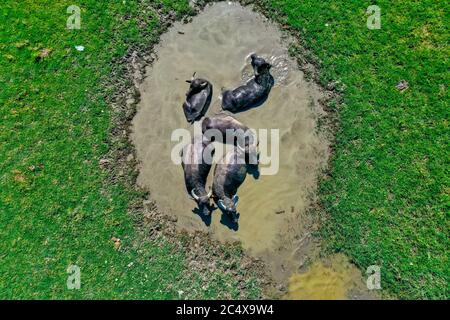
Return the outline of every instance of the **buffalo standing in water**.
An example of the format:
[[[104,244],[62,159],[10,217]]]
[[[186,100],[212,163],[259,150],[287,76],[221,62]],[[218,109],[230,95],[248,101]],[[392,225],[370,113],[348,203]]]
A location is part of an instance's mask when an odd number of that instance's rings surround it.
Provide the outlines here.
[[[202,132],[206,140],[207,139],[213,141],[218,138],[216,136],[218,132],[221,136],[223,143],[231,143],[245,152],[245,159],[248,164],[258,165],[258,159],[257,148],[258,144],[256,136],[247,126],[243,124],[233,117],[228,115],[222,115],[218,116],[205,118],[202,123]]]
[[[191,80],[187,80],[185,81],[191,84],[186,94],[186,99],[183,104],[183,108],[186,119],[191,124],[196,121],[202,118],[207,111],[210,105],[213,92],[213,88],[210,82],[204,79],[199,78],[195,78],[195,73],[194,73]]]
[[[274,79],[270,73],[271,64],[267,63],[263,58],[259,57],[255,54],[251,54],[251,64],[253,68],[255,76],[249,80],[246,84],[235,89],[224,91],[222,95],[222,109],[235,113],[244,111],[261,105],[267,98],[274,83]]]
[[[205,187],[207,178],[211,168],[212,160],[214,153],[214,145],[202,138],[204,136],[196,136],[192,142],[184,147],[181,153],[182,161],[182,165],[184,172],[185,183],[187,191],[192,198],[196,201],[201,214],[207,216],[211,213],[210,198],[212,194],[212,191],[207,192]]]
[[[234,223],[237,223],[238,217],[239,217],[236,209],[236,205],[238,201],[237,191],[246,178],[247,172],[247,166],[243,160],[244,152],[240,148],[233,147],[216,166],[214,172],[214,177],[212,189],[213,193],[213,198],[219,208],[231,218]]]

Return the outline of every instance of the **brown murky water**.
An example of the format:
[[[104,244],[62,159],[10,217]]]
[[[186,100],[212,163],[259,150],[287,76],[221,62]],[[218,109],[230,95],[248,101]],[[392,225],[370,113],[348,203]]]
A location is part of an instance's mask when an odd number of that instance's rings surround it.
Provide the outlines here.
[[[249,253],[264,260],[277,280],[286,280],[303,262],[305,252],[314,251],[315,246],[310,237],[311,218],[305,213],[314,198],[319,173],[327,165],[329,142],[317,129],[317,119],[325,114],[318,102],[321,92],[315,84],[307,82],[295,62],[288,55],[288,39],[272,24],[260,15],[237,4],[223,2],[209,6],[188,24],[175,24],[162,38],[156,50],[158,58],[147,71],[147,77],[141,87],[141,101],[133,125],[133,139],[141,165],[138,183],[149,190],[151,197],[162,211],[177,216],[177,226],[190,231],[202,230],[222,241],[239,240]],[[280,142],[279,157],[280,161],[278,174],[272,175],[261,175],[257,181],[250,175],[238,191],[239,199],[238,209],[240,216],[238,230],[233,230],[221,223],[221,215],[219,210],[214,211],[210,225],[206,225],[199,216],[192,212],[196,204],[186,195],[182,167],[171,162],[171,152],[176,142],[171,141],[172,130],[179,128],[194,130],[186,121],[181,107],[188,86],[185,82],[195,71],[198,77],[207,78],[214,85],[213,102],[206,116],[220,112],[220,88],[233,88],[243,83],[252,74],[248,58],[251,52],[261,55],[273,64],[271,71],[276,83],[267,101],[262,106],[234,116],[250,128],[257,129],[279,129]]]

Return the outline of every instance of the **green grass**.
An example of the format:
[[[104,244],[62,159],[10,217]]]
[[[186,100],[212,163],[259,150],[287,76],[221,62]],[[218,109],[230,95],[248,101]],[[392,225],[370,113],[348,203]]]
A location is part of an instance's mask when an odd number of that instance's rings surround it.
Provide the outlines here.
[[[110,148],[111,110],[107,99],[114,91],[114,87],[104,85],[116,81],[112,62],[136,46],[142,48],[156,42],[163,27],[154,12],[138,1],[107,1],[84,0],[76,2],[82,9],[82,30],[66,30],[67,8],[72,1],[8,1],[3,2],[0,9],[0,232],[0,298],[177,298],[179,289],[194,297],[236,297],[241,293],[236,279],[220,273],[207,274],[207,288],[203,289],[205,276],[186,266],[186,257],[168,242],[146,241],[136,230],[132,216],[127,213],[129,204],[141,196],[121,183],[108,183],[108,174],[99,168],[98,161]],[[274,18],[300,31],[303,45],[319,59],[321,81],[325,84],[336,80],[343,99],[338,111],[339,122],[329,176],[321,183],[321,196],[328,217],[322,233],[332,250],[344,251],[363,269],[374,264],[382,266],[382,287],[390,294],[403,298],[448,298],[449,199],[448,60],[448,3],[444,1],[359,1],[265,0],[260,2]],[[145,1],[165,11],[171,10],[179,17],[191,11],[184,0]],[[81,266],[82,289],[70,291],[66,287],[66,269],[71,263]],[[367,30],[365,10],[371,4],[378,4],[382,11],[381,30]],[[250,278],[245,296],[258,297],[259,291]],[[409,82],[409,89],[400,93],[394,87],[402,78]],[[111,240],[113,236],[122,239],[122,248],[116,251]],[[39,60],[39,52],[46,48],[51,50],[49,56]],[[83,52],[75,51],[74,45],[86,46]],[[231,256],[240,256],[232,250]]]
[[[81,0],[75,3],[81,8],[81,30],[66,30],[67,8],[74,1],[20,1],[7,1],[1,4],[0,15],[0,226],[0,298],[40,298],[177,298],[180,290],[185,292],[184,296],[197,298],[236,297],[243,293],[248,297],[259,297],[259,292],[250,276],[245,292],[239,292],[237,280],[221,272],[229,267],[225,261],[219,274],[209,274],[206,284],[201,270],[189,270],[183,252],[176,250],[167,240],[147,241],[137,231],[131,215],[127,211],[130,203],[141,195],[122,184],[109,183],[108,174],[99,168],[99,160],[109,149],[109,136],[112,113],[107,99],[113,92],[115,87],[106,85],[118,79],[108,77],[116,71],[111,62],[121,57],[132,47],[146,47],[156,42],[161,31],[161,25],[154,11],[137,1],[109,1]],[[81,268],[81,290],[67,290],[67,266],[75,264]],[[185,1],[164,0],[164,5],[152,2],[153,7],[173,10],[179,17],[191,11]],[[112,237],[120,238],[123,242],[120,250],[114,249]],[[47,58],[38,59],[41,49],[51,49]],[[238,258],[240,253],[230,250],[231,260]],[[83,45],[86,49],[81,52],[75,50],[74,45]]]
[[[326,84],[332,81],[339,81],[338,89],[342,92],[342,103],[338,110],[339,122],[329,176],[321,185],[322,202],[328,214],[322,234],[329,242],[331,249],[347,253],[363,270],[370,265],[380,265],[382,274],[382,287],[392,294],[402,298],[448,298],[449,267],[448,262],[449,234],[449,93],[449,46],[448,13],[450,6],[446,1],[361,1],[266,0],[263,5],[278,19],[301,32],[303,44],[319,59],[321,82]],[[366,8],[374,3],[381,8],[381,30],[369,30],[366,26]],[[400,93],[395,87],[403,78],[409,82],[409,89]]]

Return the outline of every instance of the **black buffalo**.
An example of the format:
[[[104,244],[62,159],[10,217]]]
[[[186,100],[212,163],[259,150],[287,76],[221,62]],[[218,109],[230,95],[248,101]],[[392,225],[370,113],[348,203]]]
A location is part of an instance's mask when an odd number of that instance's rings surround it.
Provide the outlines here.
[[[195,200],[199,208],[201,214],[206,216],[210,214],[212,209],[210,203],[210,198],[212,195],[212,191],[206,192],[206,181],[211,168],[212,160],[214,153],[214,145],[202,138],[204,136],[197,136],[192,141],[192,142],[184,147],[181,153],[182,161],[182,165],[184,172],[185,183],[188,194]]]
[[[243,160],[244,154],[240,148],[233,147],[216,166],[214,172],[214,176],[212,189],[213,193],[213,198],[218,207],[231,218],[234,223],[237,223],[238,215],[236,207],[238,200],[237,191],[244,181],[247,174],[247,166]]]
[[[274,84],[274,79],[270,73],[271,64],[267,62],[262,58],[257,56],[256,54],[251,54],[251,62],[254,72],[254,77],[252,78],[245,84],[232,90],[227,90],[222,93],[222,109],[235,113],[240,112],[259,106],[265,102]]]
[[[255,133],[246,126],[233,117],[225,114],[221,114],[213,117],[207,117],[202,120],[202,132],[205,138],[211,141],[221,138],[220,142],[233,144],[238,148],[245,152],[245,158],[247,163],[257,165],[258,163],[258,153],[257,149],[258,143]]]
[[[213,92],[213,88],[211,83],[204,79],[199,78],[195,78],[195,72],[191,80],[187,80],[185,81],[191,84],[186,94],[186,99],[183,105],[183,110],[187,121],[192,124],[193,122],[198,120],[202,118],[205,114],[210,106]]]

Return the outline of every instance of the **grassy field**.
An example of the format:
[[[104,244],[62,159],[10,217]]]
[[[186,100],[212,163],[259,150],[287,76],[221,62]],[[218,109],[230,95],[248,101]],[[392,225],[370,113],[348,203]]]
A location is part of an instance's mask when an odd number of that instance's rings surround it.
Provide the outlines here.
[[[156,13],[148,5],[180,15],[191,12],[185,0],[137,1],[107,1],[83,0],[76,3],[81,9],[81,30],[66,30],[67,8],[73,1],[7,1],[0,6],[0,246],[0,298],[177,298],[180,290],[190,297],[236,297],[241,293],[236,279],[224,273],[208,274],[208,286],[202,289],[202,275],[188,267],[185,256],[168,242],[156,243],[142,239],[127,211],[130,203],[142,195],[119,183],[108,183],[108,174],[99,168],[99,159],[107,153],[112,114],[108,102],[114,87],[104,85],[115,81],[112,62],[135,46],[146,47],[157,41],[162,28]],[[359,1],[265,0],[260,2],[277,19],[301,32],[303,45],[317,56],[322,84],[338,81],[336,89],[342,93],[342,103],[339,108],[339,126],[329,175],[321,185],[322,202],[328,218],[322,234],[332,250],[345,252],[362,268],[375,264],[382,267],[382,285],[390,294],[403,298],[448,298],[449,199],[448,162],[449,149],[448,112],[448,21],[444,20],[450,6],[444,1]],[[381,30],[367,30],[365,9],[372,4],[381,6]],[[82,290],[66,289],[67,268],[71,263],[81,266]],[[250,278],[243,296],[258,297],[259,291]],[[400,80],[407,80],[410,87],[401,93],[395,87]],[[122,238],[122,249],[116,250],[110,237]],[[84,51],[76,51],[75,45],[84,45]]]
[[[206,298],[229,297],[259,297],[259,291],[251,277],[244,287],[223,271],[231,267],[226,265],[213,274],[200,270],[192,270],[187,264],[183,252],[175,250],[169,241],[160,243],[145,241],[136,230],[132,217],[127,212],[129,203],[141,195],[120,184],[107,183],[107,173],[99,168],[99,160],[108,151],[111,111],[107,101],[114,88],[103,85],[118,80],[110,77],[114,70],[111,62],[135,46],[146,47],[157,41],[162,26],[155,12],[135,1],[106,1],[85,0],[75,2],[81,9],[81,30],[66,30],[67,8],[74,1],[20,1],[5,1],[0,6],[0,193],[0,298],[155,298],[202,297]],[[185,1],[164,0],[163,3],[152,2],[152,6],[166,12],[173,10],[178,16],[191,11]],[[66,286],[67,268],[72,264],[81,267],[81,290],[68,290]],[[121,248],[117,251],[111,237],[121,238]],[[240,253],[230,249],[231,260],[238,259]],[[74,49],[79,45],[85,46],[84,52]]]
[[[347,253],[363,270],[370,265],[381,266],[382,287],[400,298],[448,298],[449,265],[448,260],[449,238],[449,105],[449,39],[448,20],[449,3],[444,1],[359,1],[267,0],[262,3],[278,19],[301,32],[304,46],[313,52],[319,61],[321,81],[325,84],[338,81],[337,89],[342,92],[342,104],[339,109],[339,123],[329,177],[321,184],[321,193],[328,220],[322,234],[329,242],[331,249]],[[366,8],[374,3],[381,8],[381,30],[369,30],[366,26]],[[401,93],[395,86],[402,80],[409,82],[409,88]]]

